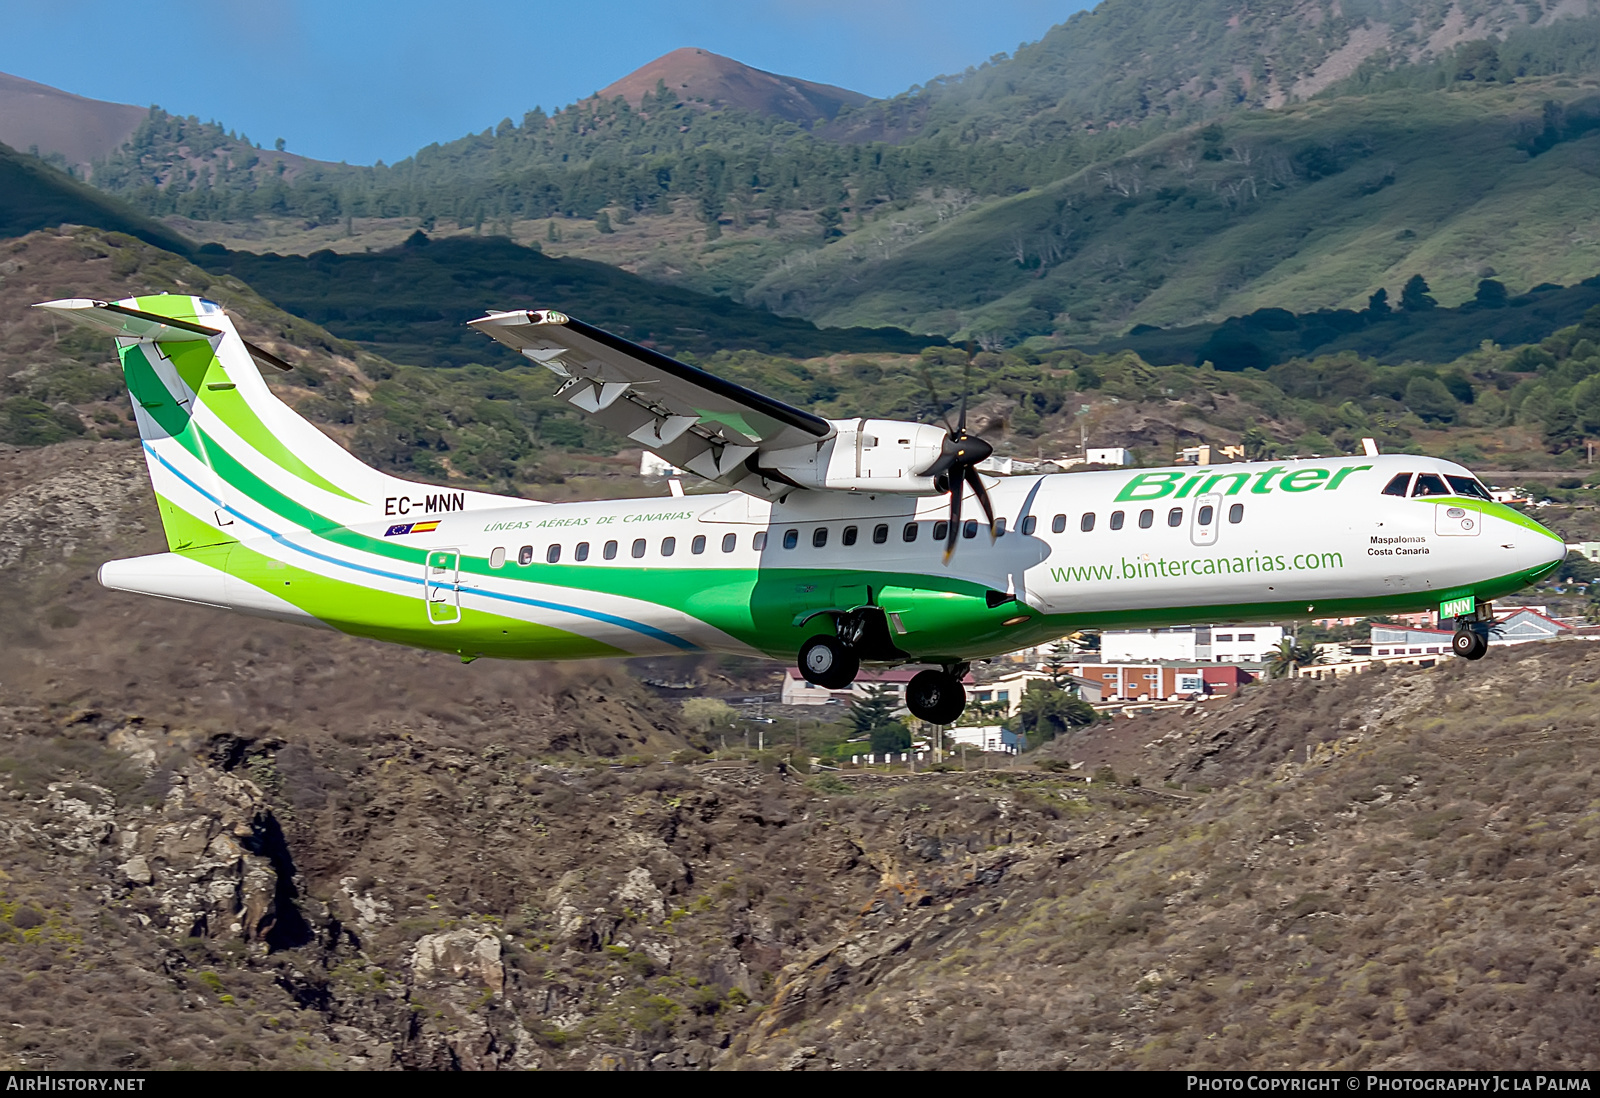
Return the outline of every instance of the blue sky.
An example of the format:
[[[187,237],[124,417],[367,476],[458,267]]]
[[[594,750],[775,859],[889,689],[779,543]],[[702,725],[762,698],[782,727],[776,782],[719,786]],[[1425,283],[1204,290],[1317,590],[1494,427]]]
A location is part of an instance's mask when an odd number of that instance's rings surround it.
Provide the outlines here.
[[[94,98],[148,105],[219,121],[266,146],[283,136],[290,150],[317,158],[362,163],[399,159],[430,142],[454,139],[541,105],[548,110],[581,99],[652,59],[680,46],[699,46],[764,69],[887,97],[941,73],[954,73],[1040,36],[1074,12],[1093,5],[1083,0],[669,0],[592,0],[580,3],[392,0],[161,0],[141,6],[107,0],[5,0],[0,70]]]

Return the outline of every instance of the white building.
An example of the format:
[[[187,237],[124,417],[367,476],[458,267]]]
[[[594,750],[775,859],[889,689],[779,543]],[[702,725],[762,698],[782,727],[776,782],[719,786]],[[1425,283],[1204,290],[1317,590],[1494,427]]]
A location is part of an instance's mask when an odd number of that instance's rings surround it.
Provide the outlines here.
[[[1600,563],[1600,542],[1579,542],[1568,545],[1569,551],[1574,551],[1592,562]]]
[[[1162,629],[1105,631],[1101,635],[1100,659],[1107,663],[1161,661],[1233,663],[1252,663],[1267,660],[1285,637],[1284,627],[1274,625],[1214,626],[1177,627]]]
[[[1026,749],[1026,736],[1011,732],[998,725],[986,726],[959,726],[948,729],[947,734],[949,740],[957,747],[965,745],[989,752],[1015,754]]]
[[[1085,459],[1088,464],[1095,464],[1117,466],[1124,466],[1133,463],[1133,456],[1130,451],[1124,448],[1104,447],[1100,448],[1086,448]]]

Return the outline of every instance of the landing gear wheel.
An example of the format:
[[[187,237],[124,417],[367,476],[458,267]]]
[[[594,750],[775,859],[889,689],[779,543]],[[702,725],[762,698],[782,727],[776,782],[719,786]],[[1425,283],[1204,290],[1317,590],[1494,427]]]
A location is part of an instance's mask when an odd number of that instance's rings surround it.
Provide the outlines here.
[[[842,689],[853,682],[859,669],[859,659],[852,650],[836,637],[819,634],[807,641],[800,650],[798,665],[802,676],[809,682],[829,690]]]
[[[1464,629],[1456,632],[1451,640],[1452,650],[1455,655],[1468,660],[1479,660],[1486,654],[1488,646],[1487,640],[1473,629]]]
[[[944,725],[952,724],[961,716],[966,704],[966,695],[960,680],[956,676],[943,671],[929,669],[916,674],[907,686],[905,698],[906,704],[913,716],[930,723]]]

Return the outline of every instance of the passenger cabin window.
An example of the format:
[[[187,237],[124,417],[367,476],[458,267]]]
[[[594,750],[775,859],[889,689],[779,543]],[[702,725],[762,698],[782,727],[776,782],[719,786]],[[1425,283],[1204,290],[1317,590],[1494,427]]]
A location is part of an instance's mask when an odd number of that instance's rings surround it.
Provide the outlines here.
[[[1003,536],[1006,531],[1007,520],[1003,517],[995,519],[994,528],[995,537]]]
[[[1065,532],[1067,519],[1065,514],[1057,514],[1052,521],[1052,530],[1055,534]]]
[[[976,537],[979,525],[976,520],[967,520],[963,525],[962,537],[966,539],[971,539]]]
[[[1022,534],[1026,536],[1033,535],[1037,527],[1037,517],[1033,515],[1028,515],[1022,519],[1019,529]]]
[[[909,543],[917,541],[919,531],[919,524],[915,522],[905,524],[902,533],[903,541]]]
[[[737,535],[733,533],[728,533],[724,535],[721,545],[722,552],[727,553],[733,552],[736,547],[737,541]]]
[[[706,548],[707,540],[704,535],[697,535],[692,539],[691,546],[691,550],[692,554],[697,555],[703,554]]]
[[[1412,473],[1401,473],[1393,477],[1383,489],[1381,494],[1400,497],[1406,497]]]
[[[589,558],[590,546],[588,542],[581,542],[575,547],[574,560],[581,562],[585,561]]]
[[[1115,511],[1110,515],[1109,522],[1110,529],[1115,530],[1119,530],[1123,528],[1125,519],[1125,512],[1121,511]]]
[[[558,563],[561,557],[561,546],[558,544],[552,544],[547,547],[546,558],[547,562],[552,564]]]
[[[939,521],[934,523],[932,533],[933,540],[937,542],[943,541],[947,538],[949,527],[947,521]]]
[[[634,541],[631,548],[631,554],[634,559],[642,559],[645,555],[647,547],[646,539],[641,538]]]
[[[783,548],[787,550],[792,550],[796,548],[798,544],[798,529],[790,529],[785,531],[782,541]]]
[[[1241,522],[1244,514],[1244,505],[1241,503],[1235,503],[1230,506],[1228,514],[1228,521],[1232,524],[1237,524]]]
[[[606,542],[603,548],[603,558],[606,560],[612,560],[616,558],[618,554],[618,541],[611,540]]]
[[[504,565],[506,556],[506,551],[504,547],[497,547],[491,551],[489,558],[489,566],[493,569],[499,569]]]
[[[675,537],[666,537],[662,540],[660,552],[663,557],[670,557],[675,553],[676,541]]]
[[[887,524],[879,524],[874,527],[872,538],[873,543],[881,545],[887,542],[889,534],[889,528]]]
[[[1169,512],[1167,520],[1169,527],[1176,527],[1180,526],[1183,520],[1183,508],[1171,508]]]
[[[1456,494],[1467,497],[1488,500],[1492,500],[1492,498],[1484,487],[1473,478],[1446,475],[1446,479]]]
[[[1200,526],[1207,526],[1211,525],[1215,517],[1215,508],[1211,505],[1204,505],[1198,510],[1197,521]]]
[[[826,546],[828,541],[828,529],[825,527],[819,527],[813,532],[812,543],[815,548],[822,548]]]
[[[1152,509],[1142,509],[1138,518],[1138,526],[1142,529],[1150,529],[1153,525],[1154,517],[1154,513]]]
[[[754,534],[753,539],[752,547],[754,551],[759,552],[763,551],[766,547],[768,539],[768,535],[767,531],[759,531]]]
[[[858,537],[858,528],[854,526],[847,526],[842,532],[841,541],[844,546],[852,546],[856,544]]]
[[[534,558],[534,548],[530,545],[525,545],[519,549],[518,556],[518,563],[523,566],[531,565]]]
[[[1436,496],[1445,496],[1451,493],[1440,476],[1432,473],[1422,473],[1417,475],[1412,494],[1413,498]]]
[[[1089,512],[1082,515],[1080,521],[1080,530],[1083,532],[1089,532],[1093,530],[1095,526],[1096,517],[1094,513]]]

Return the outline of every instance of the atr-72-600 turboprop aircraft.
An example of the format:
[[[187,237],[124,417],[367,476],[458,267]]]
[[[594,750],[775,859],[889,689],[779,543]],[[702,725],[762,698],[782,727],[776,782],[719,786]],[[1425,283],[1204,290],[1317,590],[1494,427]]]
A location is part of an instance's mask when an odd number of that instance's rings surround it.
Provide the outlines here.
[[[726,492],[558,505],[406,481],[365,466],[276,399],[256,365],[288,365],[242,339],[220,306],[201,298],[165,294],[113,303],[64,299],[39,306],[116,337],[170,552],[105,563],[99,579],[107,586],[475,657],[566,659],[711,650],[797,660],[806,679],[833,689],[849,684],[861,663],[929,665],[910,682],[906,703],[916,717],[950,723],[966,703],[960,680],[968,664],[1088,628],[1378,614],[1437,607],[1457,623],[1454,652],[1475,659],[1485,651],[1490,601],[1540,579],[1565,559],[1563,541],[1519,512],[1496,503],[1467,469],[1435,458],[1396,455],[996,478],[976,472],[991,447],[958,428],[876,419],[825,420],[552,311],[493,312],[471,325],[549,369],[571,406]],[[968,495],[985,517],[961,519]]]

